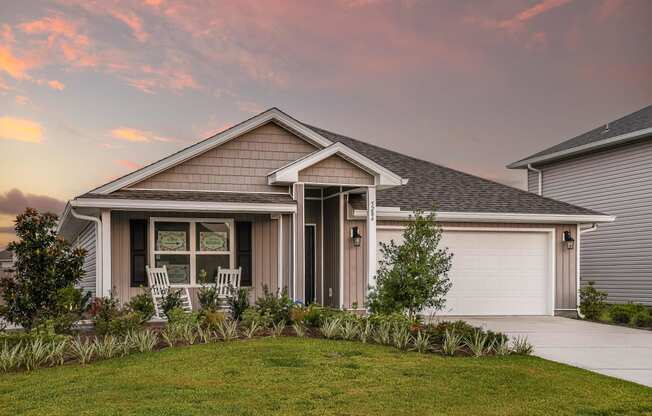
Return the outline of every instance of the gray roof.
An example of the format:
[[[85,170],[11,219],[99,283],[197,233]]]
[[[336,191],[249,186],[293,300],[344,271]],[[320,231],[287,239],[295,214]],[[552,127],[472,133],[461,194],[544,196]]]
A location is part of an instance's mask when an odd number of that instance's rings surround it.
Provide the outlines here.
[[[204,202],[252,203],[274,203],[287,204],[291,205],[295,203],[289,194],[256,193],[216,192],[186,191],[162,191],[140,190],[120,190],[107,194],[101,194],[87,193],[76,198],[109,199],[155,200],[193,201]]]
[[[453,212],[520,213],[531,214],[603,215],[601,213],[548,198],[449,168],[402,154],[319,128],[307,125],[333,142],[340,142],[378,163],[410,181],[405,185],[384,190],[377,192],[377,205],[387,207],[399,207],[403,210],[423,209],[428,210],[436,206],[438,211]]]
[[[3,250],[1,251],[0,252],[0,260],[5,261],[12,260],[13,258],[13,254],[11,251],[7,250]]]
[[[585,146],[581,149],[589,148],[585,151],[592,151],[590,144],[596,144],[596,146],[603,140],[609,139],[646,129],[652,128],[652,104],[635,112],[618,119],[602,125],[580,135],[565,141],[515,162],[509,165],[510,168],[523,167],[524,162],[534,158],[545,159],[544,156],[555,154],[559,152],[569,151],[580,146]],[[575,155],[580,154],[578,151]]]

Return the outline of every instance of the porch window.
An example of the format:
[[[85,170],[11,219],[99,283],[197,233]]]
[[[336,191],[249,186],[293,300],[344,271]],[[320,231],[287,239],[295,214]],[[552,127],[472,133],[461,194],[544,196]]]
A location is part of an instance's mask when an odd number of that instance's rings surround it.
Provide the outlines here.
[[[234,256],[232,247],[233,235],[233,219],[190,219],[168,218],[151,218],[151,230],[150,239],[154,248],[152,253],[153,259],[152,263],[157,267],[166,265],[171,285],[194,285],[215,283],[218,267],[227,268],[232,268],[234,263]]]

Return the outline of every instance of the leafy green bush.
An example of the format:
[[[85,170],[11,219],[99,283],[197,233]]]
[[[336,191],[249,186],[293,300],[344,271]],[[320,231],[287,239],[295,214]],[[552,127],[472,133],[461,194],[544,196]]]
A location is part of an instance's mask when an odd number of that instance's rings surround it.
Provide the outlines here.
[[[232,289],[230,295],[228,299],[228,304],[231,314],[232,319],[236,320],[240,320],[243,313],[249,306],[249,290],[246,288],[239,288],[237,289]]]
[[[441,227],[437,224],[433,213],[426,215],[421,211],[417,211],[404,232],[403,236],[404,242],[399,246],[392,240],[389,244],[380,243],[382,254],[376,277],[376,285],[369,293],[369,306],[372,312],[387,314],[397,312],[406,314],[411,318],[425,308],[440,310],[445,306],[445,297],[452,286],[447,274],[452,265],[452,255],[447,248],[438,247],[442,237]]]
[[[81,289],[76,288],[72,286],[68,286],[58,290],[56,294],[56,312],[52,319],[53,326],[56,333],[70,333],[74,324],[79,321],[90,306],[91,292],[84,293]]]
[[[629,308],[625,305],[612,305],[609,310],[609,316],[611,320],[615,323],[624,324],[629,324],[634,312],[631,308]]]
[[[631,324],[637,327],[652,327],[652,315],[649,310],[643,310],[645,311],[640,311],[634,314],[631,319]]]
[[[599,290],[594,287],[594,282],[591,281],[585,286],[580,289],[580,304],[579,309],[584,318],[590,320],[598,320],[607,306],[606,302],[607,293]]]
[[[131,299],[127,305],[127,308],[139,315],[141,319],[141,323],[144,323],[148,321],[154,316],[155,312],[155,308],[153,300],[150,292],[146,289],[145,293],[141,293],[131,298]]]
[[[90,312],[95,326],[96,333],[100,335],[105,335],[124,336],[129,332],[140,328],[143,321],[140,313],[135,312],[128,308],[124,308],[120,307],[118,300],[112,297],[106,298],[95,298],[93,303],[90,308]]]
[[[9,243],[8,248],[16,256],[15,271],[12,276],[3,278],[0,282],[0,291],[5,303],[2,309],[3,316],[7,321],[17,324],[29,330],[41,321],[51,319],[56,320],[62,313],[58,291],[76,285],[84,275],[83,264],[85,252],[82,248],[73,249],[71,245],[58,236],[56,232],[57,216],[49,213],[39,214],[35,209],[27,208],[24,213],[17,216],[15,229],[18,241]],[[70,319],[63,318],[56,324],[65,328]]]
[[[212,285],[210,286],[203,286],[199,289],[198,294],[198,298],[201,310],[219,310],[220,302],[216,286]]]
[[[181,290],[170,289],[167,295],[164,296],[161,302],[161,308],[166,317],[170,320],[170,314],[169,316],[170,311],[177,309],[181,309],[183,305],[181,301]]]
[[[284,290],[279,293],[272,293],[269,291],[267,286],[263,286],[263,295],[256,300],[255,307],[262,316],[267,316],[271,319],[273,323],[282,322],[290,322],[290,310],[294,303],[288,295],[286,290]]]

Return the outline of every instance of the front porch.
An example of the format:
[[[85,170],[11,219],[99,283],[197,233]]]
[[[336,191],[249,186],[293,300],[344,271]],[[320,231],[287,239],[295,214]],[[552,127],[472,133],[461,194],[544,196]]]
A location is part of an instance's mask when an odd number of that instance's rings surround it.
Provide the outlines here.
[[[292,193],[274,195],[274,202],[207,202],[203,205],[195,200],[205,196],[203,192],[186,192],[185,196],[196,201],[183,203],[175,200],[153,198],[173,198],[180,193],[127,190],[120,191],[119,198],[77,199],[68,217],[79,224],[68,224],[67,229],[85,229],[88,233],[78,231],[77,245],[83,246],[94,255],[87,257],[86,269],[89,277],[82,283],[97,296],[113,296],[124,303],[144,290],[148,283],[145,267],[167,267],[171,286],[189,289],[195,309],[199,306],[197,295],[201,286],[214,284],[218,268],[242,268],[241,286],[250,289],[250,302],[263,295],[265,288],[274,293],[283,289],[296,301],[306,303],[315,302],[337,308],[364,309],[369,279],[370,261],[375,265],[376,257],[374,235],[366,230],[375,230],[374,209],[369,210],[373,218],[352,219],[349,195],[364,193],[372,197],[366,200],[374,201],[375,190],[373,186],[340,186],[297,183],[291,187]],[[351,238],[354,226],[359,237],[356,241]],[[211,198],[219,198],[218,193],[212,193]]]

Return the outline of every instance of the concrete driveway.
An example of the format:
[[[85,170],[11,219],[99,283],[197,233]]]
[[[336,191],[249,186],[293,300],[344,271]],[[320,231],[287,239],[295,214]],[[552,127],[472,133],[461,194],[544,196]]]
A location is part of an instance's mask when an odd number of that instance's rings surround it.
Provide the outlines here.
[[[529,341],[535,348],[534,354],[540,357],[638,383],[652,387],[652,331],[641,330],[595,323],[560,317],[539,316],[535,317],[468,317],[460,318],[474,325],[505,333],[511,336],[527,336]]]

